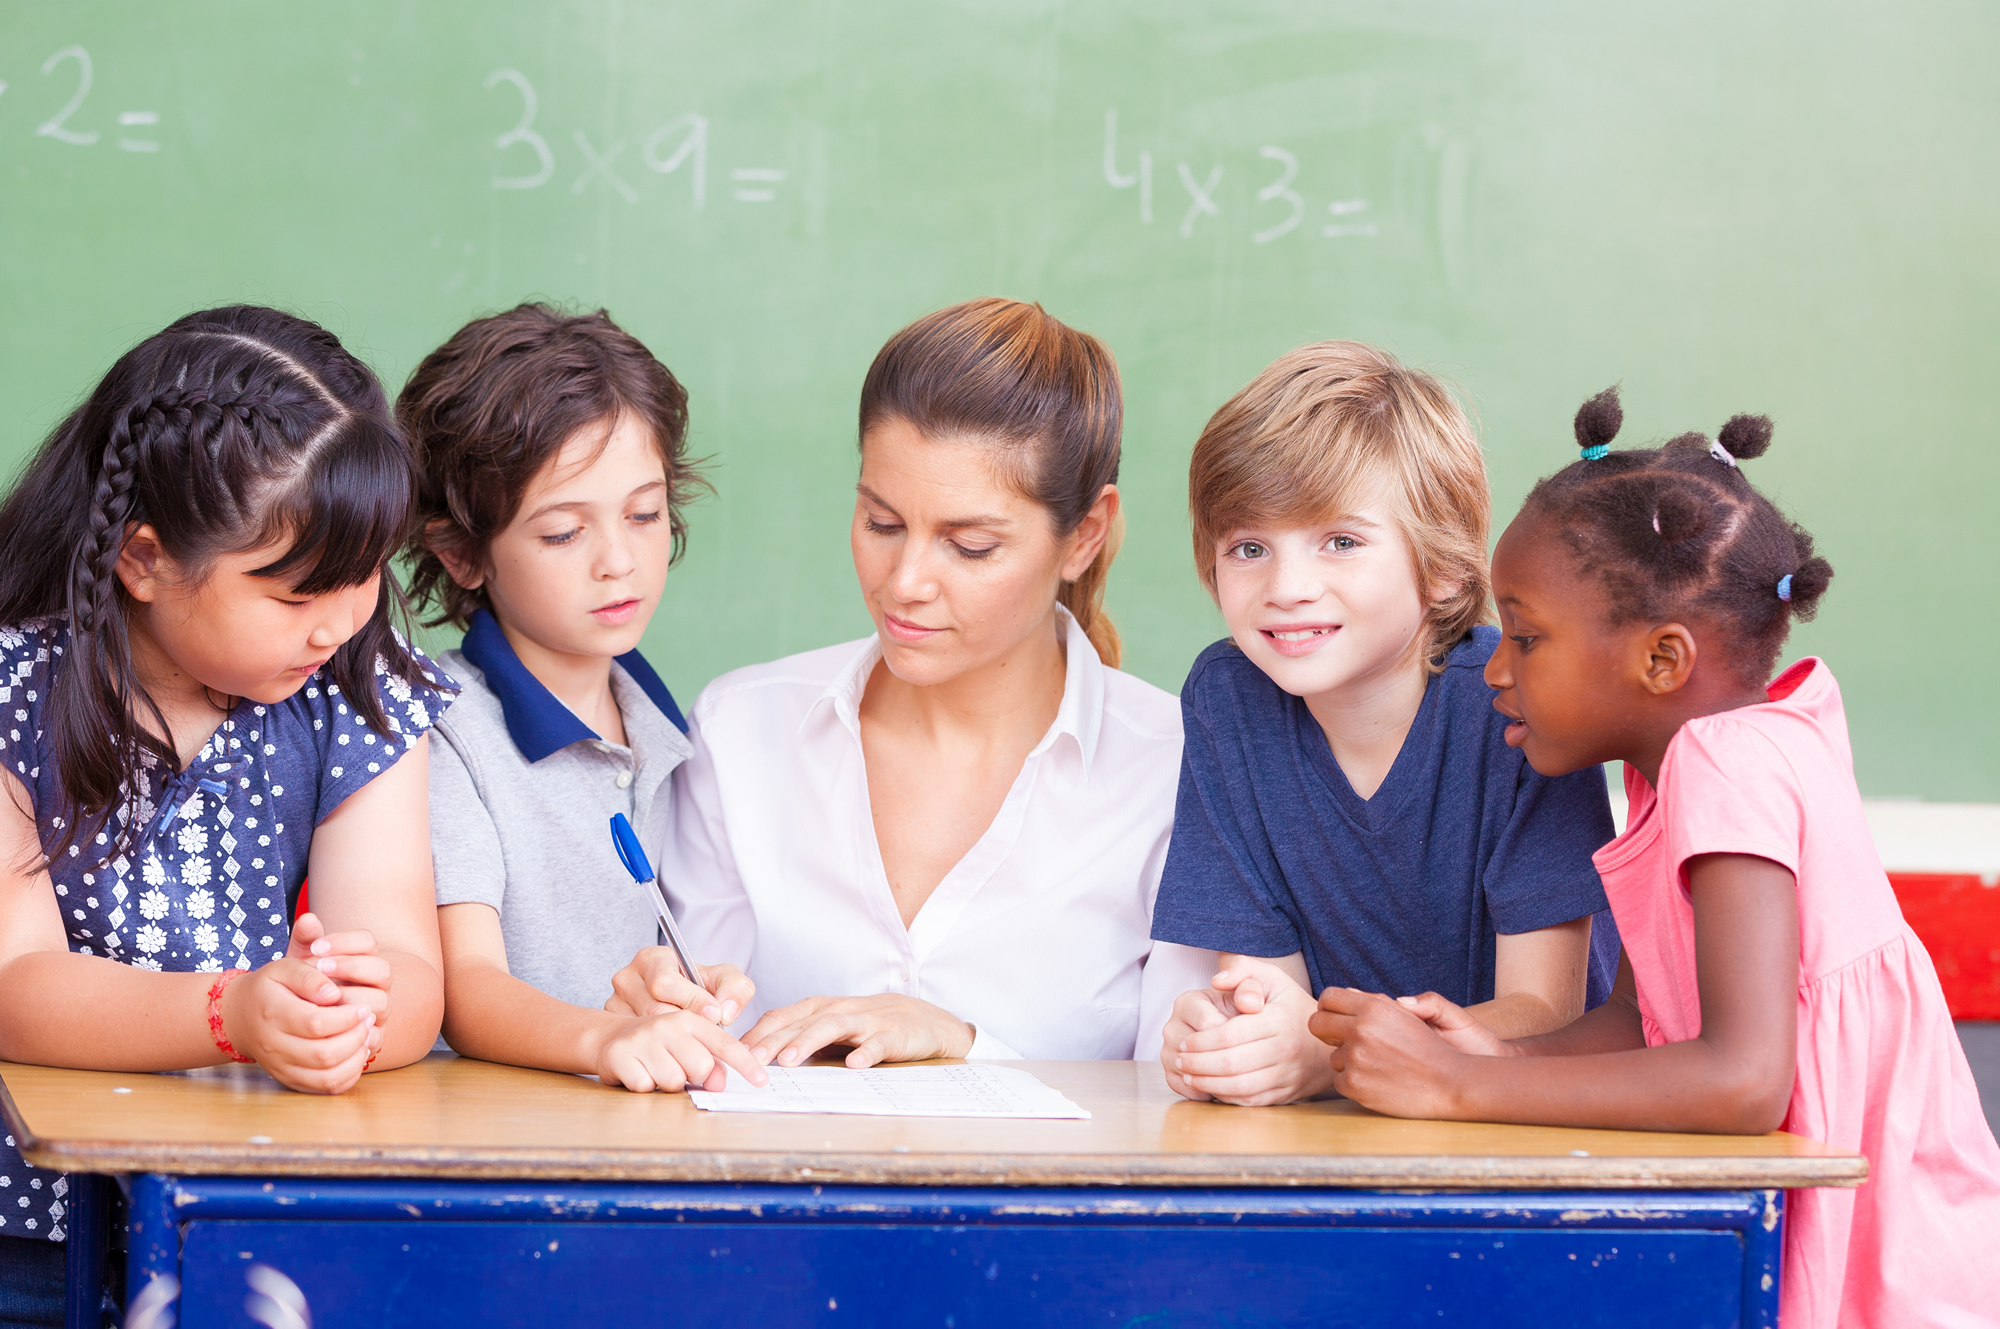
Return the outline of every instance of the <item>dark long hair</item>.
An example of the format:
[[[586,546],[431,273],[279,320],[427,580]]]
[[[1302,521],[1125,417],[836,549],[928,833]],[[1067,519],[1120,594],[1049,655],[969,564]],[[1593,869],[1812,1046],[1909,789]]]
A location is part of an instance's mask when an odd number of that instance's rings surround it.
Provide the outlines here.
[[[68,621],[68,646],[56,663],[45,723],[64,804],[50,859],[120,820],[105,858],[118,854],[137,827],[118,816],[138,793],[134,777],[150,758],[178,771],[180,762],[163,716],[134,675],[127,628],[128,596],[114,569],[133,528],[150,523],[165,554],[190,577],[204,576],[216,557],[290,540],[283,554],[251,575],[284,579],[305,596],[384,579],[371,619],[334,654],[327,668],[349,704],[385,738],[390,734],[374,683],[377,661],[410,683],[430,683],[393,628],[402,597],[386,564],[408,532],[413,476],[410,457],[375,375],[320,326],[270,308],[235,306],[189,315],[128,351],[46,441],[0,507],[0,625],[61,616]]]
[[[863,444],[871,427],[898,418],[926,436],[978,442],[989,447],[1019,492],[1048,511],[1059,539],[1072,534],[1119,471],[1123,397],[1115,360],[1101,340],[1063,324],[1036,304],[986,297],[935,311],[895,334],[878,353],[864,381],[858,418]],[[1118,667],[1122,654],[1121,639],[1102,605],[1106,584],[1122,531],[1114,527],[1088,569],[1058,593],[1106,665]]]

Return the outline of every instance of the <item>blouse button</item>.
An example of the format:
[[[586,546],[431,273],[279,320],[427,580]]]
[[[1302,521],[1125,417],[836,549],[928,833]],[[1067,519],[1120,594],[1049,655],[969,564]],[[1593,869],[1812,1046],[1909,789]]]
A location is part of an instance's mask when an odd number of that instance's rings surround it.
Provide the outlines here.
[[[633,783],[633,773],[628,770],[621,770],[614,779],[618,788],[623,789],[627,788]]]

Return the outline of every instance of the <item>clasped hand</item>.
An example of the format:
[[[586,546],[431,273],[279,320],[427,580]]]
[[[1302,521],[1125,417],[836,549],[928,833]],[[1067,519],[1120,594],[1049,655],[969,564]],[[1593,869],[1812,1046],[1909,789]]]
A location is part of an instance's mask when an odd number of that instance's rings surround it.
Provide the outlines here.
[[[1315,1009],[1311,996],[1278,966],[1259,959],[1237,958],[1213,977],[1210,990],[1189,991],[1177,998],[1163,1037],[1162,1062],[1169,1086],[1186,1098],[1252,1106],[1294,1102],[1323,1093],[1334,1083],[1327,1047],[1312,1036],[1307,1024]]]
[[[328,934],[317,916],[306,912],[294,923],[286,955],[230,982],[220,1003],[224,1032],[240,1053],[253,1059],[278,1082],[300,1092],[336,1094],[351,1090],[382,1045],[389,1012],[391,969],[387,959],[375,954],[375,937],[365,930]]]
[[[1309,1019],[1310,1032],[1329,1047],[1333,1086],[1345,1096],[1372,1109],[1400,1117],[1436,1119],[1462,1116],[1454,1091],[1469,1056],[1510,1056],[1519,1054],[1463,1008],[1433,992],[1395,999],[1350,988],[1327,988]]]

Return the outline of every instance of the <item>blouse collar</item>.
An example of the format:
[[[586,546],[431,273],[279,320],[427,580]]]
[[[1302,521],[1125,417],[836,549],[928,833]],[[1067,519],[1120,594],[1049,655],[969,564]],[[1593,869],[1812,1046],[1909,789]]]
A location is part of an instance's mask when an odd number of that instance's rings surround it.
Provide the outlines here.
[[[1105,699],[1107,666],[1103,664],[1083,628],[1066,608],[1058,604],[1055,609],[1064,638],[1066,665],[1064,692],[1055,721],[1029,756],[1037,756],[1067,735],[1076,745],[1086,780],[1096,751]],[[804,718],[801,730],[827,707],[859,741],[858,710],[865,689],[882,654],[879,636],[872,636],[861,642],[850,663],[834,676]]]

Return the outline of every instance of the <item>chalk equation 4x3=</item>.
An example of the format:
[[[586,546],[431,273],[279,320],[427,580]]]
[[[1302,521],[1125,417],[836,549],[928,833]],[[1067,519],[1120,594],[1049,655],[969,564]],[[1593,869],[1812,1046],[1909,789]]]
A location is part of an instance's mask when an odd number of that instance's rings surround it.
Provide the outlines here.
[[[1274,219],[1249,233],[1250,242],[1261,246],[1303,228],[1309,209],[1304,197],[1293,187],[1301,171],[1298,156],[1286,148],[1267,144],[1258,149],[1259,159],[1275,164],[1276,174],[1256,191],[1256,205],[1278,204],[1284,211],[1265,210]],[[1106,109],[1102,153],[1102,169],[1105,182],[1114,189],[1137,189],[1140,223],[1150,225],[1154,222],[1154,156],[1150,150],[1138,150],[1130,170],[1120,170],[1117,110]],[[1204,217],[1221,218],[1219,191],[1226,170],[1223,164],[1211,164],[1199,180],[1189,161],[1176,162],[1175,173],[1188,202],[1178,224],[1180,237],[1191,240]],[[1327,204],[1326,215],[1330,219],[1318,227],[1322,239],[1376,239],[1379,227],[1365,215],[1371,206],[1366,198],[1341,198]]]
[[[100,143],[103,131],[89,126],[95,116],[82,114],[93,88],[94,66],[88,50],[81,45],[68,45],[53,52],[41,64],[40,73],[49,82],[50,100],[60,94],[64,77],[72,79],[68,97],[49,117],[37,123],[33,135],[73,147],[86,148]],[[136,153],[158,153],[162,142],[150,136],[118,134],[114,140],[117,150]],[[116,120],[121,129],[150,128],[161,123],[157,110],[130,110],[117,113]],[[0,96],[8,92],[12,84],[0,77]]]
[[[520,114],[513,127],[493,138],[492,145],[510,168],[515,162],[533,169],[491,175],[490,186],[502,190],[536,190],[553,182],[557,169],[556,152],[537,126],[539,99],[532,82],[517,68],[496,69],[483,80],[488,92],[509,85],[520,98]],[[690,111],[665,122],[637,141],[637,163],[650,173],[667,176],[685,172],[693,207],[703,209],[708,201],[710,122],[706,116]],[[569,180],[569,193],[578,196],[601,186],[632,204],[639,202],[639,192],[621,170],[621,159],[634,144],[631,138],[616,138],[597,145],[581,128],[569,135],[583,168]],[[740,203],[765,204],[776,202],[788,172],[777,167],[745,166],[730,169],[731,197]]]

